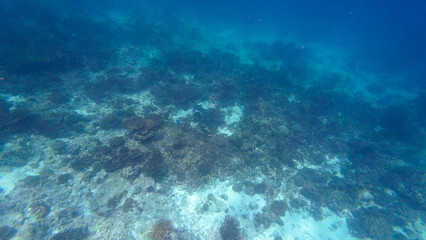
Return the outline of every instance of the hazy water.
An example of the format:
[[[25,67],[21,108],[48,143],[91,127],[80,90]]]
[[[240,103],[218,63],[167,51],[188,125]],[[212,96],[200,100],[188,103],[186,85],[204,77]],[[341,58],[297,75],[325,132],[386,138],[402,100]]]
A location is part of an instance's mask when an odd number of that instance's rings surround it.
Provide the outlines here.
[[[188,1],[100,1],[0,0],[0,195],[0,239],[85,239],[214,239],[425,239],[425,214],[426,40],[426,5],[424,1]]]

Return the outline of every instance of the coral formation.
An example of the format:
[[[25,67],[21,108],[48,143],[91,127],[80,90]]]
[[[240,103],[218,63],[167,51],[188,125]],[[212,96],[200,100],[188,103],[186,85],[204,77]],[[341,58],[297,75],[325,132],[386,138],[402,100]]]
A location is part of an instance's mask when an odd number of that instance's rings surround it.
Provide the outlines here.
[[[164,161],[164,158],[162,154],[158,149],[154,149],[151,156],[144,162],[142,168],[142,172],[148,176],[152,177],[154,180],[158,181],[165,177],[168,172],[167,167]]]
[[[0,239],[5,240],[9,240],[15,237],[17,230],[15,228],[7,226],[8,225],[4,225],[0,227]]]
[[[162,124],[162,117],[157,114],[150,114],[144,118],[137,116],[132,117],[124,119],[122,125],[124,129],[128,131],[127,133],[129,137],[141,142],[145,142],[151,140],[154,136],[156,131]]]
[[[149,238],[153,240],[169,240],[176,239],[176,233],[171,221],[166,219],[160,219],[154,224],[150,233],[149,234]]]
[[[89,236],[89,232],[87,227],[79,227],[77,228],[70,228],[55,234],[50,240],[68,240],[85,239]]]
[[[227,215],[224,220],[219,230],[221,239],[224,240],[236,240],[243,239],[241,235],[239,227],[240,227],[240,224],[238,220],[234,217]]]
[[[50,207],[45,204],[44,202],[34,201],[29,205],[29,209],[32,215],[37,218],[40,219],[45,218],[51,211]]]
[[[101,119],[99,123],[100,128],[104,129],[105,130],[113,129],[119,127],[122,120],[114,113],[109,113],[111,114],[108,114]]]
[[[153,239],[278,239],[313,237],[333,239],[337,236],[378,239],[421,239],[424,234],[425,186],[425,140],[426,112],[424,83],[408,76],[396,77],[391,69],[363,73],[360,69],[374,69],[369,61],[357,66],[356,55],[344,61],[346,54],[340,54],[337,62],[329,48],[317,49],[316,37],[305,43],[263,38],[272,21],[248,18],[238,31],[242,37],[234,36],[236,28],[198,28],[198,24],[185,24],[190,18],[180,16],[173,4],[156,12],[154,0],[148,5],[133,0],[123,4],[100,1],[31,1],[10,1],[0,9],[0,52],[0,221],[8,224],[0,227],[0,239],[135,239],[149,237]],[[224,20],[240,15],[233,7]],[[260,37],[252,38],[253,28]],[[312,228],[299,227],[304,224],[312,224]],[[163,219],[151,224],[159,215]],[[320,233],[311,232],[321,226]],[[226,215],[222,223],[216,220]]]
[[[151,91],[160,101],[162,104],[169,105],[174,105],[180,107],[187,107],[195,103],[197,99],[201,98],[201,94],[197,87],[193,85],[188,85],[166,84],[168,85],[154,87]]]

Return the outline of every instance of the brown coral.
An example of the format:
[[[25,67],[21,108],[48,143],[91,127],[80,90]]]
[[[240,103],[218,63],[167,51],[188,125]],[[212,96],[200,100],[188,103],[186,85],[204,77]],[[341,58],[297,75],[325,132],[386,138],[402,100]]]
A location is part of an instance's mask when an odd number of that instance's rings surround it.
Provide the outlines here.
[[[145,120],[142,117],[138,116],[133,116],[128,118],[127,118],[123,120],[122,125],[122,127],[126,130],[134,130],[141,129],[143,128],[145,124]]]
[[[155,122],[151,119],[147,119],[145,122],[145,129],[149,130],[155,127]]]
[[[149,140],[154,136],[155,132],[151,130],[141,129],[137,131],[133,131],[131,134],[134,139],[138,141],[144,142]]]
[[[124,129],[128,130],[128,135],[134,139],[138,141],[144,142],[150,140],[155,134],[155,130],[159,127],[160,127],[162,123],[162,119],[161,115],[157,114],[151,114],[145,117],[145,119],[141,117],[137,116],[131,117],[124,120],[122,125]]]
[[[161,219],[154,224],[152,230],[149,234],[149,238],[153,240],[169,240],[174,239],[173,236],[176,235],[175,230],[173,226],[171,221],[166,219]]]
[[[146,119],[145,122],[146,128],[152,129],[153,128],[157,128],[161,126],[163,121],[163,119],[161,115],[159,114],[150,114],[144,119]]]

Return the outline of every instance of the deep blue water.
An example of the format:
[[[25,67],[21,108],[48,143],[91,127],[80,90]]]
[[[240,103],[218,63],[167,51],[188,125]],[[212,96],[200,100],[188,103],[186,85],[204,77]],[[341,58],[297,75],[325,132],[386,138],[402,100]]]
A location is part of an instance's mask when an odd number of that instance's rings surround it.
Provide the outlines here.
[[[424,239],[426,235],[425,171],[426,165],[426,5],[424,1],[375,0],[371,1],[192,1],[188,0],[172,1],[102,1],[0,0],[0,239],[307,239]]]
[[[256,1],[196,1],[180,1],[173,3],[165,3],[159,7],[176,14],[193,14],[204,23],[213,25],[222,23],[231,27],[237,25],[249,32],[254,29],[259,30],[266,29],[273,32],[279,36],[285,36],[290,33],[294,35],[298,41],[308,44],[318,42],[324,42],[341,48],[345,51],[349,51],[353,56],[355,63],[377,72],[386,72],[390,74],[412,74],[413,81],[424,87],[424,77],[425,47],[426,7],[423,1],[373,1],[368,3],[357,1],[269,1],[264,2]]]

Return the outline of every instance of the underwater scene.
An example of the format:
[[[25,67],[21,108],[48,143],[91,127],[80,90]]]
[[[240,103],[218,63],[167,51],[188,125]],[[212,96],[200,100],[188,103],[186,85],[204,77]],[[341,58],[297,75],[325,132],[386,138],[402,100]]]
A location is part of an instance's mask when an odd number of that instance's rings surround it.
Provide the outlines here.
[[[252,240],[354,240],[369,239],[426,240],[426,5],[424,0],[319,1],[199,0],[127,0],[60,1],[56,0],[0,0],[0,240]]]

